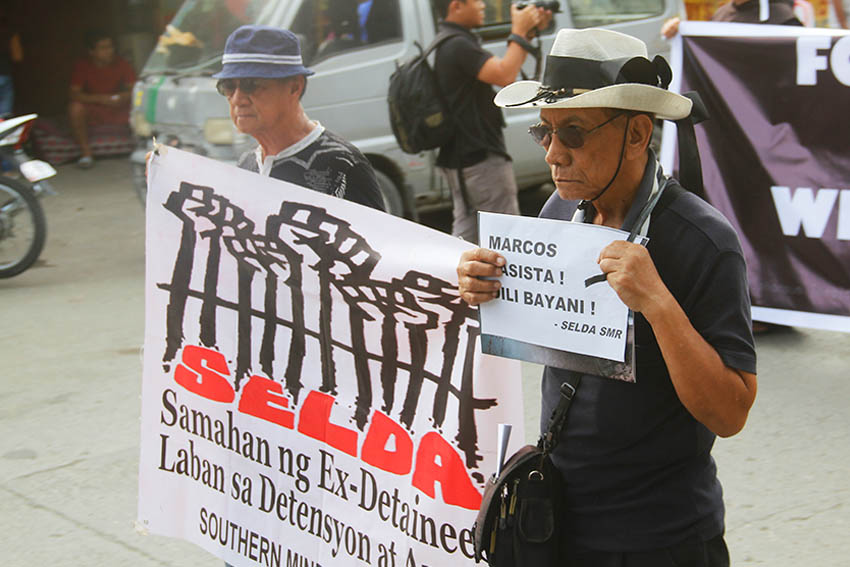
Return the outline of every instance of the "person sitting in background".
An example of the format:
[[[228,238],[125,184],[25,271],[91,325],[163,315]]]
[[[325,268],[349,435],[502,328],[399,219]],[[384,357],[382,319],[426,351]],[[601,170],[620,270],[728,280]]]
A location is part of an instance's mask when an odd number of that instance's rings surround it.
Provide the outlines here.
[[[100,124],[120,124],[129,122],[129,105],[132,87],[136,79],[135,73],[130,63],[116,54],[113,39],[103,30],[91,30],[86,33],[85,41],[89,56],[76,62],[72,72],[70,87],[69,117],[72,134],[79,145],[82,154],[77,163],[81,168],[90,168],[94,163],[88,134],[90,126]]]

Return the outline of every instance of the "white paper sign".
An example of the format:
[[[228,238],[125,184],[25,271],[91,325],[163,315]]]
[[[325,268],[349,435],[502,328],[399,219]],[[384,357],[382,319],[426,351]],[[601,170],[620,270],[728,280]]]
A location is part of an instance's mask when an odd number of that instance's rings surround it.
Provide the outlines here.
[[[612,241],[627,239],[628,233],[618,230],[589,224],[479,212],[480,245],[503,254],[508,264],[504,267],[499,298],[480,306],[482,333],[513,339],[527,343],[620,362],[624,361],[628,318],[628,310],[607,282],[588,283],[589,279],[601,274],[597,261],[600,251]]]
[[[233,565],[403,566],[474,565],[471,531],[486,480],[495,470],[498,423],[513,423],[517,450],[524,437],[518,363],[480,354],[477,312],[459,298],[455,271],[459,255],[471,245],[435,231],[368,208],[170,148],[151,162],[147,208],[146,320],[139,487],[139,525],[150,532],[188,539]]]

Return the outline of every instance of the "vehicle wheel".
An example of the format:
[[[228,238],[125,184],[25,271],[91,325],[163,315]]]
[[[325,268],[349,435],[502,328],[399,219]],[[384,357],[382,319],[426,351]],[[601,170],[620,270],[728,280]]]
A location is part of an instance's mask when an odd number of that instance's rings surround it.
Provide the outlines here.
[[[43,209],[31,189],[19,181],[0,176],[0,278],[8,278],[23,272],[35,262],[43,248],[46,236],[46,224]]]
[[[404,217],[404,210],[402,198],[398,188],[391,178],[379,170],[375,169],[375,172],[383,202],[385,211],[395,216]]]

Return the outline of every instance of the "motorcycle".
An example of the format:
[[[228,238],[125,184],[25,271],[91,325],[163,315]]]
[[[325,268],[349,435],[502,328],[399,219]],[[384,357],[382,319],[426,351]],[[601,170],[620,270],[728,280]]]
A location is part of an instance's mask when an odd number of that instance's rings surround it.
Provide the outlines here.
[[[0,176],[0,278],[9,278],[26,270],[38,259],[46,240],[46,223],[44,213],[38,199],[44,196],[57,194],[46,180],[56,175],[56,170],[48,163],[30,158],[24,150],[24,146],[37,114],[31,114],[0,121],[0,163],[5,171]]]

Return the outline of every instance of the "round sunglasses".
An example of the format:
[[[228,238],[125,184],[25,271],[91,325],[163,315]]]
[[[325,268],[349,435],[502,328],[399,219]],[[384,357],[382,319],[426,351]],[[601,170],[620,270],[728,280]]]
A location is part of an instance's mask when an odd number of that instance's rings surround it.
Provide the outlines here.
[[[263,86],[263,80],[254,78],[245,78],[243,79],[220,79],[216,84],[216,88],[219,93],[228,98],[232,97],[237,88],[243,93],[250,96]]]
[[[622,112],[616,114],[607,120],[593,128],[586,130],[574,125],[562,126],[555,128],[545,124],[539,123],[529,127],[528,131],[534,141],[538,144],[546,148],[551,144],[553,134],[556,135],[561,143],[568,148],[575,149],[579,148],[583,146],[587,135],[601,128],[626,113]]]

